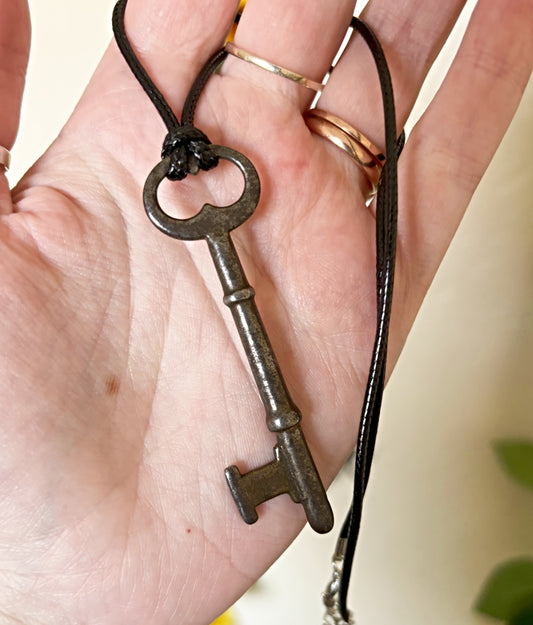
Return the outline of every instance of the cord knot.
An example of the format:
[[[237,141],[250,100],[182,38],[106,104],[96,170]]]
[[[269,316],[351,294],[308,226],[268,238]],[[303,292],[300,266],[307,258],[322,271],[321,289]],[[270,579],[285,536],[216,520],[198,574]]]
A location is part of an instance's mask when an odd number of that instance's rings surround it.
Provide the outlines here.
[[[162,150],[162,158],[170,157],[171,162],[167,178],[171,180],[182,180],[189,174],[196,175],[200,169],[204,170],[208,170],[214,167],[218,164],[218,157],[213,154],[210,149],[211,142],[203,132],[191,125],[185,125],[176,128],[170,131],[165,138]]]

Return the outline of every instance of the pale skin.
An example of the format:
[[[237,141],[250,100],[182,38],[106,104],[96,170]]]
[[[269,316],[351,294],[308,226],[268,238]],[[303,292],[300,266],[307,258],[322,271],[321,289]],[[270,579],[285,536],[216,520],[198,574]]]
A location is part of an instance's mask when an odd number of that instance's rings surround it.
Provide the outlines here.
[[[0,478],[0,610],[2,623],[206,625],[240,596],[287,547],[305,522],[301,509],[282,496],[262,506],[258,524],[247,527],[239,516],[223,478],[223,468],[236,462],[245,470],[270,460],[274,441],[265,428],[262,407],[204,242],[184,243],[165,237],[148,222],[141,203],[142,186],[158,155],[166,130],[112,42],[76,110],[55,143],[12,191],[0,174],[0,358],[2,407]],[[231,57],[201,97],[196,123],[213,141],[243,151],[255,164],[263,184],[257,214],[233,234],[292,395],[304,414],[303,428],[324,481],[330,483],[354,445],[375,325],[373,212],[364,205],[365,178],[345,153],[307,130],[301,115],[313,96],[308,90]],[[400,196],[397,277],[388,368],[392,370],[421,302],[476,187],[514,114],[533,65],[533,1],[480,0],[448,77],[408,141],[399,165]],[[129,0],[125,24],[134,48],[178,115],[192,80],[205,59],[221,45],[237,6],[235,0]],[[353,10],[353,0],[249,0],[235,40],[239,46],[317,80],[327,71]],[[372,0],[364,17],[379,36],[389,60],[396,94],[399,127],[405,122],[424,76],[463,6],[461,0]],[[382,144],[381,102],[370,55],[358,36],[339,64],[319,105],[345,119]],[[25,0],[0,0],[0,144],[11,148],[16,138],[29,44],[29,15]],[[230,165],[165,188],[161,201],[169,212],[183,216],[195,213],[205,201],[224,204],[240,195],[240,175]]]

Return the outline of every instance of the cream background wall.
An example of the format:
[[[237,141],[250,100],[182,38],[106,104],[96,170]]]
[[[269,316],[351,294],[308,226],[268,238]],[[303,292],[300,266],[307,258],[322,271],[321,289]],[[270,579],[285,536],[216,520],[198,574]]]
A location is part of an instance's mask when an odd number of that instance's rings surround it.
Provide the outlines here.
[[[425,302],[386,392],[381,429],[351,592],[359,625],[480,625],[488,621],[472,613],[471,604],[485,576],[498,561],[533,551],[533,498],[503,475],[491,450],[491,442],[501,437],[533,437],[533,250],[533,82],[529,83],[520,110],[481,184]],[[110,20],[113,0],[77,2],[70,0],[30,0],[34,23],[33,47],[21,129],[9,175],[13,183],[52,141],[74,105],[111,35]],[[321,622],[320,594],[329,576],[329,561],[337,531],[320,538],[305,530],[289,551],[235,608],[239,625],[285,624],[304,625]],[[349,502],[350,475],[342,474],[330,491],[339,523]],[[436,71],[424,99],[425,103],[442,70]],[[446,65],[450,49],[439,63]]]

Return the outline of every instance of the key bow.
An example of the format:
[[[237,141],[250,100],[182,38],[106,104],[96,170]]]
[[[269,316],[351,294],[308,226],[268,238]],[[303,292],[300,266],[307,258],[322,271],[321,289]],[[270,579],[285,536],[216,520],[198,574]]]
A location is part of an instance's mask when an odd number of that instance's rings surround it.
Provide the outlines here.
[[[260,194],[260,183],[257,171],[249,159],[239,152],[228,147],[217,145],[211,145],[210,150],[213,155],[221,159],[227,160],[238,166],[243,175],[245,183],[243,192],[239,199],[227,206],[219,207],[206,203],[196,215],[187,219],[181,219],[172,217],[163,211],[158,201],[157,192],[159,185],[166,177],[172,166],[171,156],[164,157],[152,170],[145,183],[143,195],[145,209],[149,218],[156,227],[169,236],[182,240],[194,240],[205,239],[213,235],[226,233],[238,227],[252,215],[258,203]]]

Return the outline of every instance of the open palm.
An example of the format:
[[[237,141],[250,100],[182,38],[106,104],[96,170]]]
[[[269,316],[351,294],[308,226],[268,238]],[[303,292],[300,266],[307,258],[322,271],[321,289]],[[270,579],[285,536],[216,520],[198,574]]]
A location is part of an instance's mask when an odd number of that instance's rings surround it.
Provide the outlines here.
[[[204,241],[185,243],[165,237],[149,223],[142,207],[142,186],[156,162],[166,130],[112,43],[76,110],[55,143],[12,191],[0,180],[1,389],[4,411],[0,475],[5,500],[0,513],[0,603],[7,622],[42,623],[206,624],[242,593],[290,543],[305,521],[300,509],[283,496],[262,506],[259,524],[249,527],[242,522],[224,480],[223,468],[236,462],[245,470],[270,460],[274,440],[265,427],[263,409]],[[329,484],[353,446],[375,328],[374,216],[364,203],[365,178],[344,153],[309,132],[301,116],[313,95],[301,87],[230,57],[209,83],[199,103],[196,125],[214,142],[246,153],[258,170],[263,190],[256,214],[233,235],[290,391],[304,415],[303,427],[323,479]],[[393,315],[389,370],[397,359],[418,307],[475,188],[511,118],[530,75],[533,58],[533,2],[522,0],[512,4],[481,0],[458,56],[438,95],[413,132],[401,159],[398,277]],[[178,114],[198,68],[222,43],[236,10],[234,0],[194,2],[130,0],[126,20],[128,34],[142,61]],[[353,10],[353,0],[333,3],[271,0],[249,0],[235,40],[243,47],[317,80],[328,69]],[[427,71],[464,3],[373,1],[364,16],[381,39],[391,65],[400,126],[406,120]],[[381,143],[380,100],[371,58],[360,38],[354,37],[319,103],[361,129],[377,144]],[[26,0],[0,0],[0,102],[0,144],[11,147],[16,134],[29,39]],[[237,198],[243,185],[240,174],[229,164],[161,189],[161,204],[174,215],[191,216],[207,201],[221,205]]]

